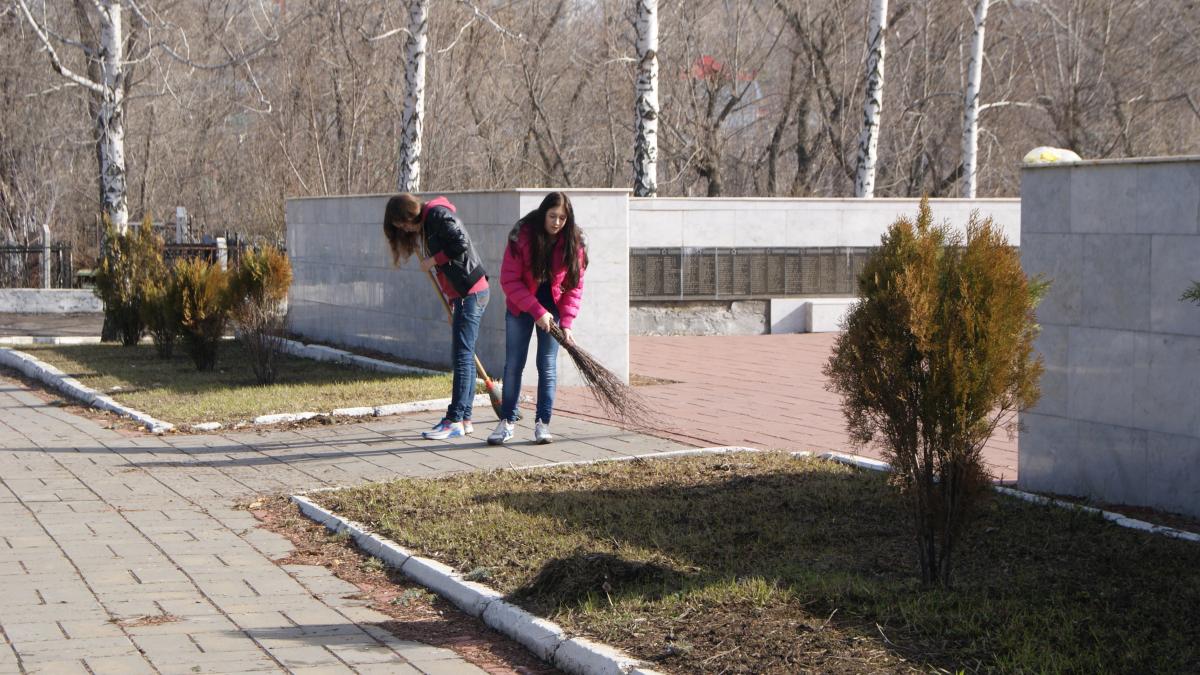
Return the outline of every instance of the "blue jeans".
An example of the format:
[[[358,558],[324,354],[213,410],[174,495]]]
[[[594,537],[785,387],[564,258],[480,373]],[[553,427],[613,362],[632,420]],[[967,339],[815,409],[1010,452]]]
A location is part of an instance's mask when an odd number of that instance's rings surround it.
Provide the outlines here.
[[[476,394],[476,368],[474,354],[481,319],[490,297],[490,290],[486,289],[463,298],[457,298],[450,301],[453,310],[452,333],[452,354],[453,374],[452,399],[444,418],[454,422],[471,419],[473,401]]]
[[[503,384],[503,397],[500,419],[515,422],[517,405],[520,393],[522,375],[526,362],[532,334],[536,332],[537,340],[536,365],[538,373],[536,419],[549,423],[554,402],[556,379],[556,362],[559,345],[557,341],[545,331],[536,329],[534,318],[526,312],[516,316],[506,310],[506,353]],[[558,315],[552,312],[557,322]]]

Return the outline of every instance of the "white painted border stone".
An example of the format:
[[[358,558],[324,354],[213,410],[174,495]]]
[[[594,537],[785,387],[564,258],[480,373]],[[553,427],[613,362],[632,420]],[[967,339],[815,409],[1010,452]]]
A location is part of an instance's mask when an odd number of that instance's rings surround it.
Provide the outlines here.
[[[1119,526],[1187,541],[1200,542],[1200,534],[1190,532],[1131,518],[1121,514],[1067,501],[1035,494],[1000,485],[994,485],[993,489],[1002,494],[1036,504],[1051,505],[1091,513],[1095,513]],[[819,455],[822,458],[865,469],[883,472],[888,472],[892,470],[888,463],[868,458],[830,452]]]
[[[371,533],[363,524],[341,518],[301,495],[294,495],[290,498],[306,516],[334,532],[346,532],[362,550],[381,559],[386,564],[448,600],[470,616],[481,619],[485,624],[524,645],[541,658],[567,672],[582,675],[608,674],[625,675],[635,668],[648,675],[657,675],[654,671],[644,669],[641,662],[615,649],[576,637],[568,637],[563,629],[552,622],[536,617],[505,601],[500,593],[483,585],[466,581],[450,567],[434,560],[414,555],[395,543]]]
[[[0,337],[0,345],[21,345],[40,344],[63,345],[98,344],[102,341],[99,336],[7,336],[5,337]]]
[[[443,371],[434,370],[390,362],[354,354],[344,350],[317,344],[307,344],[285,338],[282,342],[283,351],[288,354],[320,361],[342,363],[373,371],[404,374],[430,374],[435,375],[444,374]]]
[[[73,378],[68,377],[59,369],[29,354],[10,348],[0,348],[0,364],[18,370],[27,376],[50,386],[93,407],[111,411],[134,420],[153,433],[159,434],[173,429],[175,425],[155,418],[145,413],[118,403],[109,397],[83,385]]]

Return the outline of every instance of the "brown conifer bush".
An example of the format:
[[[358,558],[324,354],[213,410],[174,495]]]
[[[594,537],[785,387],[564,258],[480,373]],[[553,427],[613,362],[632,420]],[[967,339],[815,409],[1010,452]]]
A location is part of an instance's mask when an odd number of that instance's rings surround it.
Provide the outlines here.
[[[102,340],[121,340],[125,346],[137,345],[144,331],[141,306],[147,281],[162,268],[162,241],[153,232],[151,220],[148,215],[140,227],[133,227],[121,235],[105,217],[105,238],[96,272],[94,293],[103,301],[105,318]]]
[[[180,325],[178,287],[169,268],[163,258],[163,239],[156,234],[151,236],[155,247],[153,256],[147,256],[138,281],[139,310],[141,319],[145,329],[152,337],[158,357],[167,360],[172,356],[175,342],[180,330]],[[144,231],[149,229],[147,225],[143,225]]]
[[[216,365],[220,341],[224,333],[229,315],[229,291],[228,274],[218,266],[197,258],[179,261],[173,268],[173,279],[177,292],[181,332],[190,356],[199,371],[213,370]]]
[[[278,376],[278,357],[282,350],[284,335],[283,303],[286,299],[292,278],[290,263],[285,253],[274,247],[265,247],[244,252],[237,270],[230,279],[230,293],[232,300],[232,316],[241,340],[251,356],[251,364],[259,384],[272,384]]]
[[[860,300],[852,309],[825,370],[831,390],[841,394],[851,437],[859,443],[879,442],[893,469],[891,480],[905,498],[915,522],[921,577],[926,584],[950,584],[953,549],[970,508],[985,493],[990,477],[981,457],[982,447],[996,429],[1015,423],[1015,413],[1037,401],[1042,364],[1032,347],[1037,330],[1033,309],[1046,284],[1026,279],[1017,254],[990,219],[971,218],[965,238],[933,222],[928,200],[922,200],[915,224],[902,216],[890,228],[858,279]]]

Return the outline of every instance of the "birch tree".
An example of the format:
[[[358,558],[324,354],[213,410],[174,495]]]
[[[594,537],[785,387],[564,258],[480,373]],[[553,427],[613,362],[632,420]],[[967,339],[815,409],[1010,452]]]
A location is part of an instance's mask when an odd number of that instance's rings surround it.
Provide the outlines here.
[[[420,190],[420,160],[425,99],[425,79],[429,0],[410,0],[405,70],[405,95],[402,122],[402,133],[398,171],[398,189],[402,192],[415,192]]]
[[[657,197],[657,134],[659,107],[658,98],[658,0],[637,0],[636,26],[638,67],[635,87],[636,93],[634,172],[634,195],[640,197]]]
[[[855,185],[855,197],[870,198],[874,196],[876,163],[884,81],[885,45],[885,35],[887,28],[887,0],[870,0],[866,84],[862,126],[858,146]]]
[[[977,156],[979,101],[982,73],[982,63],[984,54],[985,26],[990,0],[977,0],[973,15],[974,25],[970,47],[970,58],[967,70],[967,79],[964,97],[964,106],[962,148],[962,197],[975,199],[977,182]]]
[[[86,77],[76,73],[64,65],[50,38],[47,28],[34,17],[25,0],[17,0],[18,5],[44,47],[55,71],[67,80],[92,92],[98,103],[95,118],[100,199],[101,211],[121,233],[128,227],[128,214],[124,130],[126,65],[124,61],[124,41],[123,6],[121,0],[94,0],[91,4],[98,18],[99,32],[96,44],[72,43],[56,35],[56,41],[62,44],[71,44],[84,51],[90,63],[96,64],[97,68],[90,68],[96,77]]]

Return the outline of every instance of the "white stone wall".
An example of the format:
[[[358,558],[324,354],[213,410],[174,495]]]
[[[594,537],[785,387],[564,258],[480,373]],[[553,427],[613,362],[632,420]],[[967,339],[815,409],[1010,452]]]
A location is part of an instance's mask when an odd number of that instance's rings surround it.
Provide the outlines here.
[[[382,229],[383,210],[389,195],[288,199],[286,206],[287,246],[295,274],[289,297],[289,322],[295,332],[314,340],[375,350],[445,368],[450,366],[450,335],[445,312],[415,257],[394,268]],[[620,190],[567,191],[588,237],[591,263],[586,276],[582,310],[574,328],[580,344],[622,377],[628,378],[628,195]],[[520,215],[538,206],[546,190],[512,190],[508,191],[446,193],[465,224],[490,276],[491,300],[482,321],[477,351],[490,376],[502,377],[504,357],[504,296],[498,279],[506,236]],[[562,353],[559,364],[560,383],[567,386],[582,383],[569,358]],[[537,382],[531,353],[523,379],[527,383]]]
[[[103,311],[103,304],[91,289],[0,289],[0,312],[11,313],[52,314],[85,313],[97,313]]]
[[[800,199],[778,198],[635,198],[630,200],[630,246],[634,248],[679,248],[876,247],[889,226],[901,215],[915,220],[920,199]],[[773,333],[837,331],[854,297],[837,298],[775,298],[769,302],[769,313],[756,323],[764,325]],[[962,233],[972,211],[978,211],[981,217],[992,217],[1013,245],[1020,245],[1020,201],[1016,199],[930,199],[935,222],[948,222]],[[721,321],[721,311],[711,314],[699,329],[731,334],[752,334],[760,331],[742,321]],[[692,332],[689,325],[676,322],[664,328],[652,327],[650,335],[675,330],[684,334],[713,334]],[[643,334],[644,326],[656,317],[650,316],[637,319],[634,333]],[[635,312],[646,313],[648,308],[638,307]]]
[[[1022,261],[1028,274],[1043,274],[1054,281],[1037,314],[1043,331],[1036,345],[1045,362],[1041,402],[1022,416],[1023,427],[1019,440],[1019,482],[1023,488],[1092,497],[1106,502],[1147,505],[1200,517],[1200,306],[1178,301],[1182,292],[1200,277],[1200,157],[1086,162],[1072,165],[1027,167],[1022,175]]]
[[[889,225],[902,215],[915,220],[919,199],[654,198],[635,198],[630,200],[630,246],[636,248],[725,247],[850,247],[876,246]],[[978,210],[981,216],[990,216],[1002,228],[1011,244],[1020,245],[1020,201],[1016,199],[930,199],[935,222],[947,221],[959,229],[966,223],[972,210]]]

